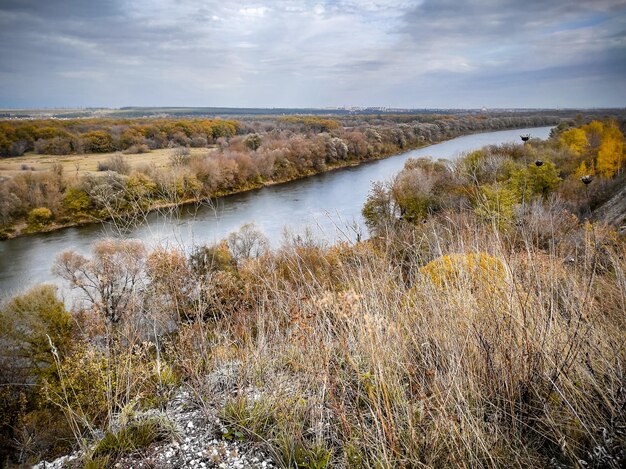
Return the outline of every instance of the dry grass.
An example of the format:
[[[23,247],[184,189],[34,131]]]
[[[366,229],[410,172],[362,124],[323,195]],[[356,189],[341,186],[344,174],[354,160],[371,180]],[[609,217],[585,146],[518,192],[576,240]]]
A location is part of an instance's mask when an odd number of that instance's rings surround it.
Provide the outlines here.
[[[402,269],[393,255],[398,246],[384,245],[331,248],[291,247],[278,254],[250,262],[240,270],[251,308],[238,310],[203,332],[209,341],[204,353],[186,346],[191,336],[180,335],[178,363],[201,362],[218,371],[226,363],[241,363],[234,398],[222,391],[223,415],[233,429],[266,444],[285,467],[555,467],[620,467],[626,452],[625,335],[626,282],[623,244],[615,243],[610,233],[593,227],[581,227],[580,237],[569,246],[578,250],[573,264],[531,246],[515,250],[510,240],[503,240],[499,233],[464,219],[451,226],[431,225],[432,232],[406,247]],[[473,270],[462,273],[468,263],[459,263],[453,276],[438,280],[418,269],[434,256],[421,254],[424,242],[437,244],[441,254],[488,252],[505,266],[505,275],[497,283],[487,276],[481,284]],[[215,400],[215,389],[205,387],[204,372],[186,370],[195,390]],[[407,286],[406,264],[412,278]],[[520,233],[529,242],[531,233]]]
[[[88,174],[103,174],[98,172],[98,162],[103,162],[120,152],[112,153],[65,155],[50,155],[28,154],[23,156],[0,159],[0,177],[13,177],[22,172],[31,168],[38,172],[51,170],[55,164],[61,164],[65,174],[72,174],[80,176]],[[176,152],[177,148],[154,149],[148,153],[123,155],[130,164],[133,170],[146,165],[154,165],[158,168],[170,167],[172,155]],[[190,155],[201,155],[214,149],[200,148],[190,148]]]
[[[113,282],[110,287],[129,297],[123,312],[125,319],[108,326],[117,331],[110,354],[125,372],[95,369],[87,384],[100,382],[108,420],[131,402],[151,403],[181,379],[203,406],[216,407],[229,429],[224,438],[249,439],[266,447],[284,468],[357,467],[622,467],[626,457],[626,243],[607,227],[580,224],[566,232],[554,232],[550,239],[527,219],[506,233],[480,223],[472,214],[445,214],[417,227],[405,227],[373,242],[320,247],[309,241],[288,241],[276,252],[234,262],[225,251],[228,262],[191,263],[179,252],[158,251],[135,289]],[[65,394],[85,388],[80,376],[67,374],[62,382]],[[178,328],[170,334],[155,334],[161,323],[169,323],[178,317]],[[113,277],[123,278],[133,262],[123,261]],[[76,357],[68,356],[58,369],[76,368]],[[108,272],[114,259],[108,255],[102,265]],[[68,399],[65,414],[78,414]],[[141,330],[155,333],[148,343]],[[94,311],[104,306],[94,297]],[[100,330],[105,330],[104,317],[100,315]],[[144,354],[135,352],[140,343]],[[95,275],[97,283],[107,278]]]

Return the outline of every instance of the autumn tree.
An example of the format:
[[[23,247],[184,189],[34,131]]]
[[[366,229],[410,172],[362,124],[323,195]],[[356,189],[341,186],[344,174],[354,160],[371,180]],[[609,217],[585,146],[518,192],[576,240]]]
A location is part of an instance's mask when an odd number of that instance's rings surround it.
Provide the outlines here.
[[[269,239],[252,223],[246,223],[237,231],[229,234],[227,241],[229,249],[236,261],[240,262],[247,259],[259,257],[267,251],[269,247]]]
[[[539,195],[545,198],[551,193],[556,190],[561,180],[558,175],[555,165],[551,162],[545,162],[540,166],[533,164],[529,165],[525,168],[512,172],[509,183],[511,189],[515,190],[522,200],[527,201],[533,196]]]
[[[246,147],[253,151],[256,151],[261,146],[262,140],[261,136],[256,133],[253,133],[246,137],[244,141]]]
[[[586,132],[581,128],[572,128],[563,132],[559,137],[559,141],[565,146],[573,153],[578,156],[582,155],[587,149],[589,145],[587,138]]]
[[[103,316],[108,325],[116,325],[132,312],[137,293],[142,280],[146,255],[145,248],[141,242],[133,240],[104,240],[95,244],[93,248],[93,255],[91,259],[73,251],[66,251],[57,258],[53,266],[53,273],[68,282],[70,287],[81,291],[92,305],[95,311]]]
[[[380,236],[393,224],[397,217],[397,207],[392,197],[391,192],[388,186],[380,182],[375,182],[372,186],[362,210],[366,225],[372,236]]]
[[[601,135],[601,139],[598,148],[596,169],[602,175],[607,178],[611,178],[620,171],[624,160],[624,136],[619,129],[614,121],[605,124]]]

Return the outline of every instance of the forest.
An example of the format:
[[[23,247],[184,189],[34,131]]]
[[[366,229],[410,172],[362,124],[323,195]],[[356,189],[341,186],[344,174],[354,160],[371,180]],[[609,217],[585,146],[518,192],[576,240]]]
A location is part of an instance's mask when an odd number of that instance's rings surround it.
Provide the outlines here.
[[[493,117],[486,115],[389,115],[321,116],[254,116],[236,121],[219,119],[13,119],[0,121],[0,172],[3,163],[24,154],[39,154],[59,163],[46,168],[24,164],[18,173],[0,176],[0,237],[9,237],[83,223],[97,222],[124,214],[132,215],[158,207],[188,203],[296,179],[343,166],[388,156],[399,152],[473,132],[558,124],[562,119],[547,115],[513,115]],[[64,155],[84,155],[85,159],[97,160],[97,171],[83,173],[63,165]],[[156,165],[157,159],[135,163],[133,158],[166,148],[169,156],[166,167]]]
[[[374,184],[362,210],[372,237],[365,241],[330,245],[315,238],[286,235],[281,247],[271,251],[263,234],[248,224],[216,245],[196,246],[190,254],[176,248],[149,249],[136,240],[102,240],[88,254],[66,251],[55,260],[54,273],[84,300],[69,308],[52,285],[42,285],[6,301],[0,308],[0,356],[1,456],[9,464],[27,464],[76,451],[75,467],[135,467],[184,440],[165,409],[184,389],[205,426],[213,425],[224,445],[234,442],[263,450],[280,468],[503,467],[514,461],[519,467],[623,467],[626,462],[626,316],[626,234],[624,120],[581,118],[562,120],[548,139],[485,147],[453,162],[411,158],[393,180]],[[235,134],[214,144],[223,146],[211,155],[175,166],[174,179],[195,177],[200,194],[215,194],[259,177],[276,179],[309,172],[345,159],[363,159],[474,130],[472,120],[453,118],[420,123],[379,120],[353,128],[345,121],[290,118],[269,122],[237,123]],[[95,179],[71,186],[64,175],[28,173],[23,177],[58,179],[59,204],[49,211],[92,210]],[[133,186],[163,190],[165,176],[148,172],[110,173],[104,180],[115,180],[123,198]],[[228,165],[247,174],[228,181],[221,171]],[[605,219],[607,203],[621,206],[619,218]],[[207,467],[219,466],[223,453],[205,457]],[[205,177],[220,167],[220,178]],[[474,125],[495,125],[487,118]],[[23,183],[11,180],[12,192]]]

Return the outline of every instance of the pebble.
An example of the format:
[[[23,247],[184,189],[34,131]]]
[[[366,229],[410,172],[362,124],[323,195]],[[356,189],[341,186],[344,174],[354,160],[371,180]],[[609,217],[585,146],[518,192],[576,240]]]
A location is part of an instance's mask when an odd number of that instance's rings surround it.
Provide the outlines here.
[[[144,467],[156,467],[164,469],[184,468],[199,469],[221,468],[226,469],[268,469],[277,468],[276,464],[251,442],[231,441],[223,440],[222,435],[225,430],[214,409],[209,408],[207,415],[196,407],[189,392],[181,389],[166,408],[165,415],[178,427],[179,439],[166,444],[160,443],[139,454],[126,456],[119,460],[115,466],[124,469]],[[77,462],[84,456],[80,451],[60,458],[52,462],[42,462],[34,466],[35,469],[54,469],[75,468]]]

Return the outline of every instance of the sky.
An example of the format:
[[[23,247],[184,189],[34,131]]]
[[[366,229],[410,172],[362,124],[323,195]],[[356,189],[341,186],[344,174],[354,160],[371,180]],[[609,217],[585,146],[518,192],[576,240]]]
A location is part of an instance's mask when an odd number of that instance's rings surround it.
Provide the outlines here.
[[[626,0],[318,0],[314,1],[160,0],[0,0],[0,108],[163,106],[292,107],[384,106],[397,108],[626,107]]]

